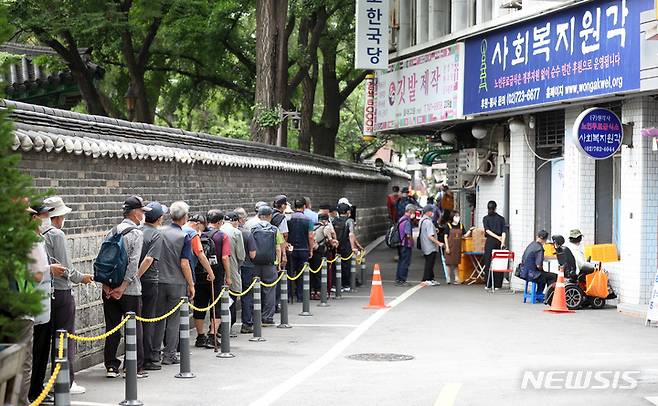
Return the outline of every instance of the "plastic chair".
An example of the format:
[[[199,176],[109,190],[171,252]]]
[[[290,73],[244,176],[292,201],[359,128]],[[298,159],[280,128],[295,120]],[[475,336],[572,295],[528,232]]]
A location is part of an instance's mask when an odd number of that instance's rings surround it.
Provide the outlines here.
[[[531,299],[531,305],[539,302],[543,302],[544,298],[544,294],[540,292],[537,292],[537,284],[533,281],[525,281],[524,295],[523,299],[523,303],[527,303],[527,299]],[[528,291],[528,284],[531,288],[531,292]]]
[[[513,264],[515,256],[514,252],[505,250],[494,250],[492,253],[490,266],[489,279],[490,284],[489,285],[493,288],[489,291],[493,293],[497,290],[494,287],[494,279],[493,277],[494,273],[507,273],[511,275],[515,272],[509,264]],[[510,286],[509,290],[505,290],[506,293],[514,294],[516,292],[512,289],[510,281]]]

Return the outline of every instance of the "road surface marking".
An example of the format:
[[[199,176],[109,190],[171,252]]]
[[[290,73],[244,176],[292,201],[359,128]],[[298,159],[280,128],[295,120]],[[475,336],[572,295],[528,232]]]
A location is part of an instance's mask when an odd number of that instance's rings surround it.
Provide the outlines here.
[[[658,405],[658,396],[654,396],[650,397],[645,397],[645,399],[655,405]]]
[[[73,406],[115,406],[115,404],[99,403],[95,402],[81,401],[72,401],[69,403]]]
[[[456,399],[458,393],[462,385],[458,383],[449,383],[444,385],[440,393],[433,406],[453,406]]]
[[[352,324],[299,324],[295,323],[293,327],[322,327],[351,328],[356,328],[360,325]]]
[[[294,388],[323,368],[336,358],[343,353],[344,350],[352,344],[389,311],[406,300],[424,286],[416,285],[407,290],[396,299],[389,303],[389,308],[379,309],[342,340],[337,343],[323,355],[305,368],[285,381],[278,385],[250,404],[252,406],[267,406],[272,404]]]

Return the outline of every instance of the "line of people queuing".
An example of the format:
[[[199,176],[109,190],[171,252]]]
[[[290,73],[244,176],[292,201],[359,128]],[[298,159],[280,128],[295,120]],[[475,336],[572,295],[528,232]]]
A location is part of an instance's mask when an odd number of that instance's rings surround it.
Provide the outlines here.
[[[364,249],[356,235],[355,208],[347,198],[341,198],[336,205],[322,204],[316,213],[309,197],[292,200],[292,206],[285,195],[278,195],[271,206],[263,201],[256,203],[250,217],[243,207],[226,213],[216,208],[202,214],[191,214],[189,205],[181,200],[168,206],[156,201],[146,204],[140,196],[127,197],[122,206],[123,220],[110,231],[105,241],[120,234],[126,255],[125,274],[117,284],[102,283],[102,298],[106,332],[122,322],[124,314],[131,311],[144,318],[152,318],[164,314],[177,305],[185,295],[199,308],[207,307],[219,294],[224,284],[237,294],[249,287],[256,276],[266,283],[273,283],[284,268],[292,277],[301,272],[306,261],[316,270],[322,263],[322,257],[333,259],[337,254],[346,257]],[[35,287],[43,292],[43,313],[28,324],[20,337],[31,350],[24,363],[24,373],[19,404],[26,405],[38,397],[42,390],[49,358],[54,360],[54,334],[59,328],[75,334],[75,302],[72,290],[74,284],[90,284],[95,277],[75,270],[70,258],[63,229],[66,215],[73,211],[56,195],[29,209],[29,215],[40,224],[36,231],[40,238],[32,250],[30,269]],[[165,320],[155,323],[137,323],[138,378],[144,378],[164,365],[178,364],[179,313],[175,312]],[[194,311],[193,317],[197,335],[195,347],[212,348],[219,344],[219,305],[210,312],[207,330],[205,324],[206,312]],[[103,352],[107,378],[122,377],[121,362],[117,355],[121,337],[118,333],[106,337]],[[274,314],[279,311],[280,284],[271,288],[263,286],[261,292],[263,326],[274,326]],[[253,292],[241,297],[241,334],[253,333]],[[330,267],[328,289],[349,291],[351,261],[346,260],[341,263],[343,286],[335,286],[335,267]],[[68,352],[71,394],[79,394],[86,390],[74,381],[75,343],[69,339]],[[293,301],[302,302],[303,287],[300,279],[289,292]],[[312,299],[320,299],[320,274],[312,274]],[[237,322],[237,302],[231,299],[231,326]],[[53,402],[49,394],[45,402]]]

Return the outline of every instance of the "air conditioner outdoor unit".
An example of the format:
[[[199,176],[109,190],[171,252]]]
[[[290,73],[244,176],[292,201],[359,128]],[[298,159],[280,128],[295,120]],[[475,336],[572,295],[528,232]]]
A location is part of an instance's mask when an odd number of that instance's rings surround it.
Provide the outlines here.
[[[470,148],[472,149],[464,149],[459,152],[459,172],[471,175],[492,176],[496,176],[496,154],[485,149]]]

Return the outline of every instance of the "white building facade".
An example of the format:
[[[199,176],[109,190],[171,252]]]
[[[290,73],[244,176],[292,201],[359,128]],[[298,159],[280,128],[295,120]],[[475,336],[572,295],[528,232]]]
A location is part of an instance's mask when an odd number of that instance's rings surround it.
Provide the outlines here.
[[[658,125],[658,41],[653,39],[658,30],[654,0],[509,1],[505,0],[390,0],[391,52],[389,70],[376,72],[376,131],[423,134],[454,144],[456,150],[480,151],[483,166],[465,176],[461,165],[451,185],[460,193],[462,206],[468,204],[465,195],[475,195],[473,222],[480,227],[489,200],[496,200],[510,227],[510,248],[520,255],[539,229],[566,236],[571,228],[579,228],[585,236],[585,244],[616,244],[620,260],[605,264],[622,307],[641,311],[649,301],[658,264],[658,155],[652,135]],[[594,159],[584,153],[571,138],[575,120],[585,110],[596,106],[616,113],[624,127],[623,143],[609,159]]]

